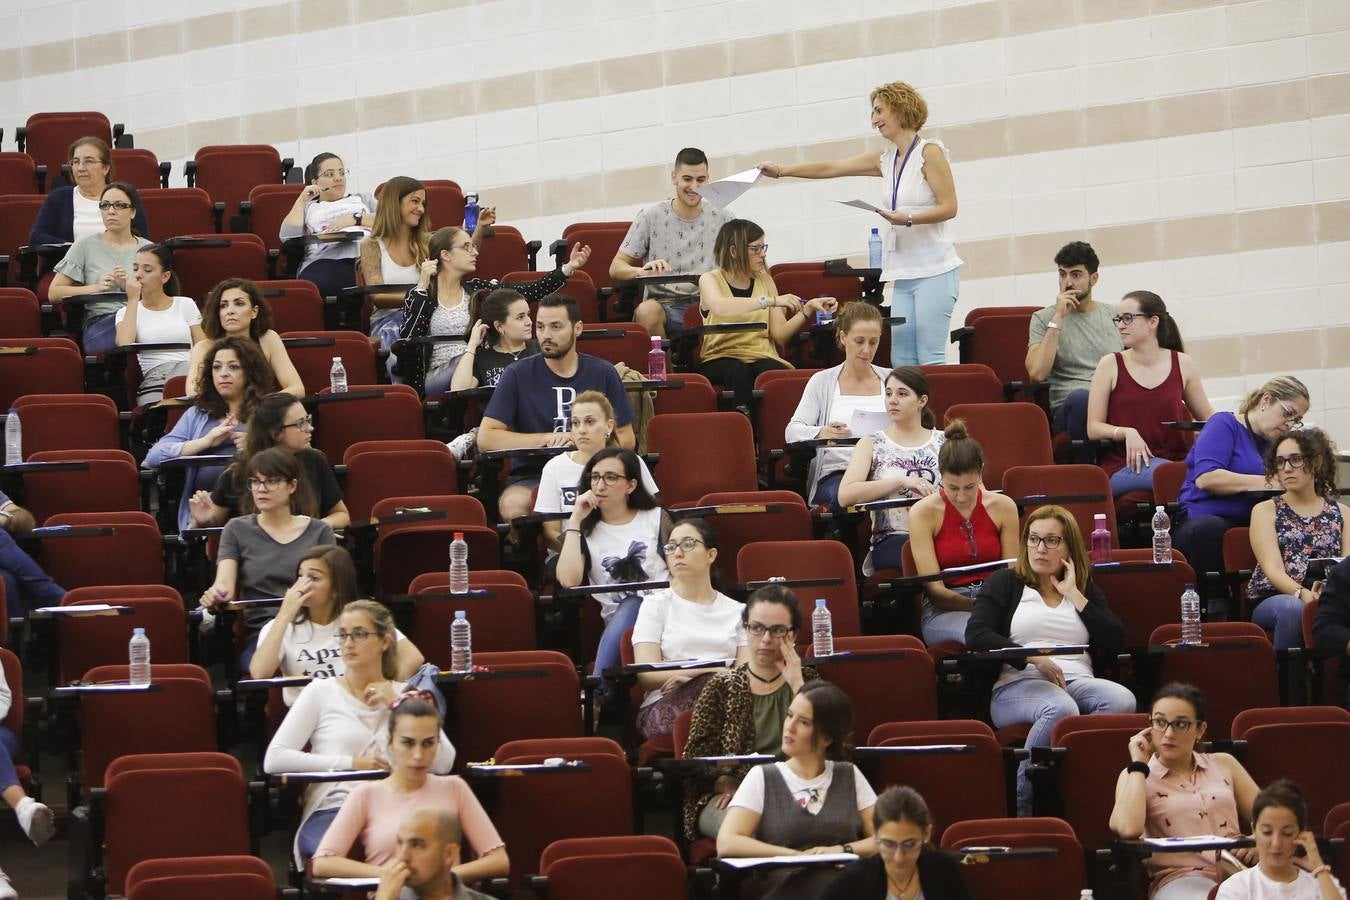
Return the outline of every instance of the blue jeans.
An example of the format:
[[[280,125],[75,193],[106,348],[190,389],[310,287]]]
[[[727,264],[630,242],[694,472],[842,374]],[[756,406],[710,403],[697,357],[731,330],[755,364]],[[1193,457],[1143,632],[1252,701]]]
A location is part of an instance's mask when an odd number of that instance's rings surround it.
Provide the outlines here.
[[[1061,719],[1080,714],[1108,713],[1133,713],[1136,709],[1135,697],[1127,688],[1115,682],[1099,678],[1079,678],[1069,682],[1064,690],[1037,674],[1038,675],[1009,683],[994,691],[991,704],[991,720],[997,728],[1031,721],[1032,725],[1025,744],[1027,748],[1049,746],[1054,726]],[[1017,815],[1032,816],[1032,789],[1027,775],[1028,761],[1024,760],[1019,764],[1017,779]]]
[[[391,366],[393,361],[392,350],[393,345],[398,339],[403,319],[402,310],[395,310],[392,314],[372,324],[369,332],[370,336],[379,338],[381,342],[381,349],[392,352],[389,358]]]
[[[104,353],[116,346],[115,321],[115,314],[105,314],[92,319],[86,320],[83,326],[82,343],[84,352],[89,354]]]
[[[918,279],[899,279],[894,282],[890,309],[892,316],[904,317],[906,321],[900,325],[893,326],[891,336],[891,365],[896,366],[945,363],[951,316],[959,294],[959,267],[945,273]]]
[[[0,792],[20,784],[13,759],[18,754],[19,744],[17,736],[7,727],[0,725]],[[19,691],[21,686],[11,686],[12,691]],[[24,702],[20,696],[18,702]]]
[[[909,538],[908,532],[897,532],[888,535],[873,545],[871,554],[873,571],[884,569],[901,569],[901,550]]]
[[[296,837],[296,846],[302,860],[307,860],[313,856],[332,822],[338,814],[340,807],[317,810],[301,824]]]
[[[322,296],[329,297],[337,297],[343,289],[356,286],[356,259],[352,257],[343,259],[316,259],[303,266],[297,277],[315,284]]]
[[[1302,616],[1303,602],[1296,597],[1285,594],[1276,594],[1261,600],[1252,611],[1252,621],[1264,629],[1274,632],[1274,645],[1278,649],[1301,647],[1303,642],[1302,635]]]
[[[946,641],[954,641],[963,645],[965,641],[965,630],[971,614],[969,610],[942,610],[925,598],[922,605],[920,629],[924,643],[930,647]],[[955,592],[973,600],[980,590],[980,584],[972,584],[951,589]]]
[[[1054,408],[1052,417],[1054,434],[1067,432],[1072,440],[1087,440],[1087,410],[1089,390],[1080,388],[1070,392],[1060,404]]]
[[[812,506],[826,506],[834,513],[842,512],[838,499],[839,488],[844,472],[840,470],[820,477],[817,482],[815,491],[811,499]]]
[[[7,531],[0,530],[0,577],[4,581],[8,614],[12,617],[24,616],[32,608],[60,605],[65,593],[64,589],[55,583],[45,572],[13,539]],[[12,690],[17,690],[17,686],[11,686]]]
[[[597,647],[593,673],[600,675],[609,669],[618,668],[621,664],[621,642],[626,631],[635,626],[642,601],[641,595],[627,595],[620,600],[617,608],[605,624]]]
[[[1118,498],[1127,493],[1139,491],[1152,493],[1152,473],[1154,468],[1171,460],[1155,456],[1150,458],[1140,472],[1136,473],[1127,465],[1118,470],[1110,476],[1110,483],[1113,497]]]

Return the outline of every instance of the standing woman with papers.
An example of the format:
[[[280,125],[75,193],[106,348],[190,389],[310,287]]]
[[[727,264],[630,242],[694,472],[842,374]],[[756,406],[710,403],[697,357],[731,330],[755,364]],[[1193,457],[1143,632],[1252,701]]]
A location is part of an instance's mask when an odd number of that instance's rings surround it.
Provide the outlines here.
[[[891,361],[897,365],[943,364],[951,316],[959,291],[959,267],[963,264],[955,249],[953,231],[947,223],[958,214],[956,189],[945,146],[918,134],[928,118],[927,104],[913,87],[901,81],[881,85],[871,93],[871,126],[891,144],[879,157],[871,150],[848,159],[786,165],[765,161],[759,168],[770,177],[831,178],[851,176],[878,176],[884,179],[883,203],[876,211],[887,223],[880,229],[883,251],[881,280],[893,282],[891,313],[907,320],[892,329]]]
[[[1171,683],[1161,688],[1153,698],[1149,725],[1129,739],[1128,750],[1131,761],[1118,777],[1110,827],[1120,839],[1180,838],[1210,835],[1235,838],[1243,834],[1242,821],[1251,822],[1253,805],[1260,789],[1232,754],[1195,752],[1206,730],[1206,699],[1199,689],[1189,684]],[[1153,855],[1143,862],[1151,877],[1149,892],[1151,900],[1205,900],[1220,878],[1213,853],[1179,852]],[[1256,860],[1251,850],[1237,850],[1233,852],[1249,865]]]

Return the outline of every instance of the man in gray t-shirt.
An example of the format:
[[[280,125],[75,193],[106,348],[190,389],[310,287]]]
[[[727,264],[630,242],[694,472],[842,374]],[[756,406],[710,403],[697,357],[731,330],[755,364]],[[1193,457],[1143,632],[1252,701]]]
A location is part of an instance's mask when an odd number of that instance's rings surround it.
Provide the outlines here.
[[[707,155],[695,148],[684,148],[677,156],[671,178],[675,191],[674,199],[646,207],[636,216],[610,266],[609,275],[618,284],[643,276],[663,274],[701,275],[715,267],[713,248],[720,228],[733,218],[732,214],[704,202],[697,189],[709,180]],[[650,286],[635,313],[635,321],[644,325],[651,335],[665,337],[681,332],[685,310],[698,296],[697,282]]]
[[[1049,383],[1054,433],[1068,432],[1072,439],[1086,439],[1087,401],[1092,378],[1098,363],[1103,356],[1123,349],[1119,331],[1113,321],[1114,308],[1093,301],[1092,291],[1098,279],[1099,258],[1087,242],[1070,242],[1056,254],[1060,292],[1055,303],[1034,313],[1029,328],[1026,368],[1031,380]]]

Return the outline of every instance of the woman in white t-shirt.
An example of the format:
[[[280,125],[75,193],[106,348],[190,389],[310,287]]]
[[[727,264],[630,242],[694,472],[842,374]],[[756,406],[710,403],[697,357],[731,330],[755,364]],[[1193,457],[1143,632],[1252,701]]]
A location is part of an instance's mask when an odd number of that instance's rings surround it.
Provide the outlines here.
[[[346,178],[349,173],[340,157],[331,153],[319,153],[305,169],[306,187],[300,192],[292,209],[280,227],[279,236],[282,241],[313,235],[318,236],[333,235],[331,239],[308,242],[296,277],[313,282],[325,297],[337,296],[343,289],[356,285],[356,260],[360,252],[358,240],[340,240],[338,232],[346,232],[360,239],[369,234],[376,206],[375,200],[367,195],[348,194]]]
[[[164,386],[168,379],[188,372],[192,345],[205,340],[200,310],[191,298],[179,295],[181,288],[172,267],[172,254],[164,244],[153,244],[141,248],[136,254],[131,274],[126,280],[127,304],[115,313],[116,345],[182,343],[185,349],[151,351],[137,354],[142,376],[137,395],[138,404],[154,403],[162,399]]]
[[[396,176],[385,182],[381,191],[382,200],[375,214],[370,234],[360,245],[360,271],[365,285],[414,285],[419,280],[419,263],[428,256],[428,244],[431,231],[425,186],[419,180],[405,176]],[[397,339],[402,319],[401,312],[407,287],[401,291],[371,295],[370,336],[379,338],[383,349],[389,349]]]
[[[1219,886],[1216,900],[1346,900],[1346,892],[1323,861],[1314,835],[1308,829],[1306,804],[1302,792],[1290,781],[1281,779],[1270,784],[1258,794],[1253,804],[1253,831],[1259,858],[1259,865],[1226,878]],[[1303,856],[1296,855],[1301,848]]]
[[[585,466],[595,454],[606,447],[619,445],[615,432],[615,416],[611,403],[601,391],[583,391],[574,400],[571,411],[571,438],[576,449],[554,456],[543,468],[534,506],[535,513],[571,513],[579,495],[587,489],[580,481]],[[561,549],[563,522],[559,520],[542,523],[550,551],[556,553]],[[654,498],[659,489],[644,461],[639,458],[642,484]]]
[[[945,439],[928,404],[930,389],[926,374],[917,365],[893,368],[884,381],[886,412],[892,423],[888,428],[862,438],[855,447],[838,489],[838,504],[843,507],[886,499],[919,499],[933,493],[939,480],[938,454]],[[869,575],[879,569],[900,569],[901,551],[909,536],[909,512],[907,507],[874,510],[870,552],[862,569]]]
[[[681,521],[672,528],[669,539],[661,548],[669,573],[671,588],[652,594],[640,607],[632,638],[635,662],[640,664],[682,660],[734,660],[738,664],[749,660],[748,641],[742,619],[743,604],[717,591],[712,582],[712,567],[718,555],[716,533],[705,520],[694,518]],[[637,717],[637,728],[644,739],[672,733],[675,718],[694,707],[707,679],[721,668],[675,670],[639,673],[638,682],[647,692]]]
[[[717,837],[717,853],[723,857],[792,856],[841,853],[869,856],[877,853],[871,812],[877,797],[863,774],[847,761],[848,743],[853,726],[853,707],[847,695],[832,683],[818,680],[804,684],[793,700],[784,723],[781,751],[786,760],[752,768],[736,791]],[[762,898],[802,900],[819,897],[837,875],[833,866],[774,871],[762,880]]]
[[[591,486],[578,496],[563,533],[556,573],[557,584],[569,589],[586,582],[592,586],[664,581],[669,574],[660,550],[671,532],[671,518],[656,502],[643,483],[639,458],[631,451],[621,447],[607,447],[597,452],[586,464],[578,484]],[[620,665],[620,641],[627,630],[635,625],[642,602],[653,591],[595,593],[605,624],[596,652],[593,672],[599,674]]]
[[[282,676],[307,676],[315,680],[342,676],[346,669],[337,639],[338,621],[345,607],[358,598],[358,580],[353,561],[347,550],[332,544],[319,544],[305,551],[299,564],[297,580],[286,592],[274,619],[264,625],[259,635],[257,648],[248,666],[252,678],[268,678],[279,671]],[[426,661],[418,648],[395,629],[395,678],[408,679]],[[288,687],[283,690],[284,702],[289,708],[300,693],[300,687]]]

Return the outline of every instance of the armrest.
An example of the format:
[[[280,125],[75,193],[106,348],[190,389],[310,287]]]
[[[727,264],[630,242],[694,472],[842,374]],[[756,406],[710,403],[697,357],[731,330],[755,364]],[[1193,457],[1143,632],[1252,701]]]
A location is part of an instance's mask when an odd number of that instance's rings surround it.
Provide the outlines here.
[[[170,174],[172,169],[172,163],[167,161],[159,163],[159,171],[160,183],[162,188],[167,188],[169,183]]]
[[[562,239],[558,239],[550,243],[549,248],[550,253],[555,259],[555,264],[554,268],[559,268],[564,260],[568,251],[568,242]]]
[[[286,157],[281,160],[279,177],[281,183],[285,183],[289,175],[294,168],[294,158]]]
[[[188,187],[195,187],[196,178],[198,166],[194,158],[184,162],[184,173],[186,182]]]
[[[539,253],[542,248],[542,242],[539,240],[531,240],[526,243],[526,247],[529,267],[529,271],[537,271],[537,258]]]
[[[35,166],[35,178],[38,194],[46,194],[46,184],[48,172],[48,168],[45,164]],[[63,171],[67,167],[63,166]]]

